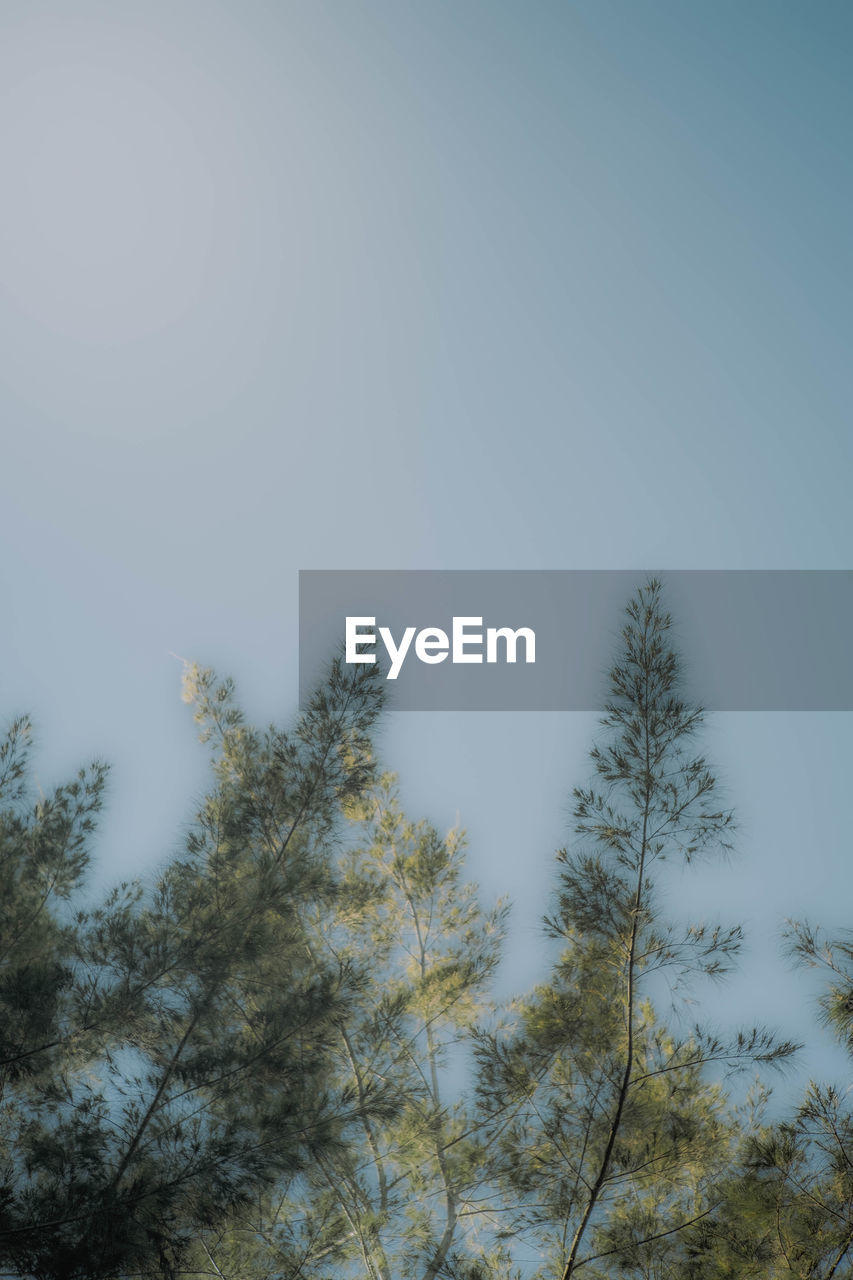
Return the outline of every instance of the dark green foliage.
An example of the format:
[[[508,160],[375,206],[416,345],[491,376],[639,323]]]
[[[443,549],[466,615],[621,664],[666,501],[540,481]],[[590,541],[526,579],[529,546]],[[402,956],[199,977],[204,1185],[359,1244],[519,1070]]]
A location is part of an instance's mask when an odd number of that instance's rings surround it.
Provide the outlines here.
[[[98,910],[73,917],[62,904],[78,888],[86,862],[86,842],[101,798],[104,770],[99,767],[34,806],[25,790],[24,725],[15,726],[2,759],[8,796],[0,834],[5,884],[2,964],[4,1097],[0,1125],[3,1191],[0,1203],[0,1265],[44,1280],[136,1274],[173,1275],[196,1235],[248,1200],[261,1184],[292,1175],[331,1144],[354,1103],[326,1089],[332,1039],[351,984],[346,965],[318,966],[308,952],[301,915],[331,892],[329,841],[341,808],[356,799],[373,774],[367,734],[379,709],[380,687],[370,673],[350,676],[338,665],[292,733],[249,731],[233,704],[230,685],[218,685],[210,673],[188,669],[186,690],[206,738],[214,742],[216,784],[188,838],[186,855],[169,864],[150,892],[121,888]]]
[[[73,1008],[75,929],[66,904],[80,884],[88,860],[87,844],[103,794],[107,768],[98,763],[46,797],[32,798],[27,776],[31,729],[27,719],[15,720],[0,750],[0,871],[3,889],[0,917],[0,1081],[4,1088],[41,1074],[55,1057]]]

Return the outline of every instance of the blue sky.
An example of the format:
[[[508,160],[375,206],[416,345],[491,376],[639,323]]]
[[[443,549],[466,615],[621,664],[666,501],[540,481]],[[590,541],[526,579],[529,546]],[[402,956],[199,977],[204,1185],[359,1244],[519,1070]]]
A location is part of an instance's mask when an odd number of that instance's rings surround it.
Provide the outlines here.
[[[179,696],[179,653],[234,675],[253,718],[286,717],[296,703],[296,572],[301,568],[848,568],[850,539],[851,47],[853,9],[837,0],[810,7],[784,0],[555,2],[365,3],[24,3],[7,0],[0,14],[0,245],[0,400],[4,437],[0,506],[4,543],[3,707],[35,714],[45,782],[100,754],[114,765],[97,871],[105,880],[148,871],[174,850],[204,783],[204,759]],[[844,799],[851,765],[849,715],[715,715],[707,743],[742,819],[739,859],[674,884],[674,905],[711,906],[748,923],[752,955],[718,1015],[756,1016],[815,1040],[814,1062],[847,1084],[850,1064],[827,1049],[805,1006],[808,985],[778,961],[778,926],[791,913],[843,927],[852,884]],[[413,813],[470,827],[472,870],[489,896],[507,891],[517,903],[512,981],[528,982],[541,958],[537,931],[557,846],[567,840],[568,789],[583,779],[593,721],[580,715],[431,715],[389,717],[381,741]]]

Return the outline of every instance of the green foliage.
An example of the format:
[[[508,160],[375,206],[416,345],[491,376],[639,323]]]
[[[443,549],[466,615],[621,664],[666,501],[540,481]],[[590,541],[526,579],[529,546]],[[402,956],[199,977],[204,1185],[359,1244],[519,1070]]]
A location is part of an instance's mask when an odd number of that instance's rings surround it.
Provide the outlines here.
[[[732,1275],[782,1277],[796,1276],[806,1280],[825,1280],[849,1276],[853,1267],[853,1121],[848,1090],[812,1081],[793,1117],[764,1128],[748,1143],[743,1159],[730,1176],[723,1201],[692,1242],[694,1275],[711,1280]],[[821,1015],[849,1051],[853,1050],[853,1001],[853,946],[846,937],[830,941],[805,922],[791,922],[788,934],[789,950],[800,963],[823,970],[829,981],[820,1002]]]
[[[381,703],[380,687],[370,673],[351,676],[338,664],[292,733],[272,728],[262,735],[245,727],[229,686],[191,667],[185,683],[204,737],[213,743],[215,784],[188,836],[185,854],[170,863],[148,893],[125,886],[91,913],[63,914],[61,901],[78,889],[103,782],[101,766],[33,806],[24,791],[23,726],[15,726],[0,761],[11,802],[1,819],[0,854],[11,893],[4,903],[2,973],[4,1098],[0,1124],[3,1188],[0,1204],[0,1263],[40,1279],[175,1273],[202,1230],[249,1200],[261,1184],[294,1174],[333,1142],[355,1102],[326,1088],[334,1030],[348,996],[351,974],[341,965],[318,967],[307,948],[302,912],[331,893],[330,839],[342,808],[352,803],[373,775],[368,735]]]
[[[651,582],[630,602],[589,787],[574,790],[575,843],[558,855],[558,884],[545,929],[560,949],[548,981],[498,1014],[488,994],[504,937],[507,906],[485,909],[464,873],[464,836],[406,820],[392,775],[377,776],[369,737],[382,700],[375,668],[336,666],[292,731],[246,725],[229,682],[187,666],[184,692],[212,754],[213,781],[182,848],[148,887],[124,884],[88,911],[79,904],[107,771],[97,763],[45,797],[30,784],[28,722],[12,724],[0,756],[0,1273],[37,1280],[111,1280],[205,1275],[256,1280],[541,1280],[732,1280],[749,1277],[839,1280],[853,1268],[853,1120],[844,1091],[813,1083],[795,1115],[767,1125],[762,1088],[736,1107],[727,1092],[726,1073],[786,1062],[795,1048],[757,1026],[723,1040],[704,1026],[662,1021],[654,1003],[666,989],[732,971],[743,938],[739,926],[670,921],[661,906],[660,868],[728,852],[734,823],[695,744],[703,716],[683,700],[659,584]],[[853,1052],[853,944],[795,924],[790,938],[798,959],[828,972],[822,1015]]]
[[[462,881],[462,835],[455,830],[442,837],[427,823],[412,824],[402,815],[392,775],[386,775],[377,788],[349,810],[356,831],[355,845],[341,857],[334,914],[314,913],[310,924],[311,949],[319,969],[330,964],[358,975],[357,985],[336,1023],[337,1090],[357,1097],[358,1117],[341,1146],[318,1156],[288,1197],[268,1202],[266,1219],[244,1215],[229,1238],[219,1238],[209,1251],[224,1274],[232,1273],[250,1235],[263,1238],[251,1268],[255,1276],[368,1276],[383,1280],[500,1274],[506,1259],[477,1245],[478,1199],[484,1154],[476,1114],[458,1093],[473,1026],[489,1012],[484,990],[499,958],[506,906],[483,911],[473,886]]]
[[[496,1177],[505,1195],[504,1231],[544,1260],[535,1275],[570,1277],[582,1267],[586,1276],[678,1276],[683,1232],[710,1209],[718,1180],[733,1155],[737,1133],[721,1089],[705,1075],[710,1063],[734,1069],[756,1062],[782,1062],[794,1049],[756,1028],[725,1044],[699,1026],[679,1035],[660,1025],[649,999],[651,977],[663,973],[675,983],[698,973],[719,976],[730,968],[740,946],[741,929],[702,924],[682,927],[664,920],[654,874],[665,858],[685,861],[730,848],[732,816],[716,802],[716,782],[703,757],[692,750],[702,713],[680,699],[678,661],[667,640],[671,622],[660,606],[660,584],[651,582],[628,604],[621,656],[611,673],[603,739],[591,750],[596,782],[574,792],[576,847],[561,852],[556,906],[545,927],[564,947],[549,982],[520,1004],[507,1034],[482,1038],[479,1051],[482,1094],[491,1111]]]
[[[74,1002],[74,933],[72,917],[65,905],[79,887],[88,862],[88,840],[102,801],[107,768],[98,762],[46,796],[33,796],[28,779],[31,726],[25,718],[13,722],[0,750],[0,871],[3,885],[3,907],[0,916],[0,1087],[4,1091],[13,1084],[21,1087],[43,1075],[56,1056],[59,1040],[66,1039]]]

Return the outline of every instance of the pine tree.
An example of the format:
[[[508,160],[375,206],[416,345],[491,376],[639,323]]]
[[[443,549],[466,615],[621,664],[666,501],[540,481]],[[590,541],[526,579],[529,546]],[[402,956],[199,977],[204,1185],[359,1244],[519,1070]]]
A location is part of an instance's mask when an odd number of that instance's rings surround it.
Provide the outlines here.
[[[225,1274],[242,1267],[256,1277],[369,1277],[373,1280],[430,1280],[450,1276],[499,1275],[504,1259],[478,1239],[480,1181],[484,1156],[478,1118],[462,1086],[470,1067],[471,1028],[490,1011],[486,988],[499,957],[506,905],[487,911],[478,904],[476,887],[463,881],[463,835],[456,829],[442,837],[428,822],[410,823],[400,809],[394,775],[385,775],[377,787],[349,810],[355,826],[353,846],[341,857],[334,914],[314,913],[310,929],[312,953],[319,969],[331,963],[359,975],[358,985],[336,1025],[337,1088],[358,1101],[358,1116],[339,1146],[319,1155],[289,1196],[268,1199],[264,1212],[245,1215],[210,1246],[210,1255]]]
[[[103,800],[107,769],[100,761],[80,771],[76,778],[45,795],[32,783],[30,761],[32,730],[28,718],[14,720],[0,749],[0,874],[4,886],[0,911],[0,1263],[30,1267],[36,1185],[64,1163],[69,1170],[69,1181],[79,1181],[93,1153],[86,1139],[86,1122],[75,1123],[66,1108],[68,1075],[85,1072],[99,1042],[100,1029],[82,1006],[82,986],[78,970],[78,924],[72,904],[81,890],[90,855],[89,844]],[[67,1208],[45,1204],[47,1220],[66,1216]]]
[[[740,927],[670,924],[663,916],[655,878],[664,860],[692,860],[730,847],[733,817],[716,800],[716,779],[692,745],[703,715],[679,696],[679,663],[667,640],[672,621],[661,607],[661,585],[653,580],[628,603],[622,652],[611,673],[603,740],[592,749],[595,783],[574,791],[575,847],[561,852],[557,905],[545,925],[563,949],[549,982],[519,1004],[512,1033],[482,1039],[480,1053],[482,1094],[492,1111],[496,1177],[507,1199],[505,1230],[541,1259],[536,1276],[682,1276],[681,1250],[687,1229],[712,1211],[719,1181],[734,1157],[737,1129],[722,1089],[706,1074],[709,1067],[736,1069],[755,1062],[781,1063],[795,1048],[756,1028],[725,1043],[700,1026],[680,1035],[660,1024],[650,999],[661,974],[683,982],[699,973],[720,976],[731,967],[741,942]]]
[[[768,1277],[796,1276],[808,1280],[836,1280],[850,1275],[853,1264],[853,1116],[847,1088],[811,1080],[795,1113],[750,1136],[740,1165],[728,1181],[724,1200],[693,1241],[694,1274],[702,1280],[719,1280],[731,1274]],[[790,951],[800,963],[823,970],[828,984],[820,1000],[821,1016],[853,1056],[853,946],[848,938],[829,939],[805,922],[791,922],[788,937]]]
[[[307,954],[301,912],[329,892],[331,843],[340,812],[371,781],[373,769],[368,734],[381,702],[380,685],[361,669],[351,676],[338,664],[293,731],[250,731],[234,703],[231,685],[190,667],[185,692],[215,753],[215,783],[188,838],[185,854],[169,863],[150,891],[122,887],[96,910],[72,917],[48,910],[51,900],[78,889],[85,864],[85,840],[100,799],[103,773],[99,768],[28,811],[19,734],[11,738],[2,762],[15,804],[3,815],[2,856],[15,894],[4,912],[5,965],[0,994],[9,1013],[3,1043],[6,1091],[2,1111],[3,1198],[0,1202],[0,1263],[39,1280],[176,1274],[201,1233],[274,1179],[294,1174],[329,1144],[349,1117],[338,1115],[326,1090],[333,1030],[348,993],[349,975],[342,967],[319,968]]]

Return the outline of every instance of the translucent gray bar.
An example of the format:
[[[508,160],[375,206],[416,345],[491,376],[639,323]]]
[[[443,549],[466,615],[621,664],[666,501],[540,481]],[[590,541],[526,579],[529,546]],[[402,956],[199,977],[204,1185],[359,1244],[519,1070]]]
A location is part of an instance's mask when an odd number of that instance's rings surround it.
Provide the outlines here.
[[[344,653],[346,617],[374,617],[398,642],[406,628],[441,628],[451,637],[453,617],[482,618],[482,628],[531,628],[535,633],[535,663],[524,661],[525,644],[519,643],[515,664],[503,661],[504,644],[498,646],[499,661],[478,663],[452,663],[451,656],[432,666],[417,658],[413,641],[396,679],[385,681],[393,710],[600,710],[607,696],[607,674],[618,650],[626,603],[639,586],[656,576],[663,582],[663,603],[673,618],[672,640],[683,661],[685,695],[709,710],[853,710],[853,666],[849,647],[853,617],[853,571],[544,571],[300,571],[300,703],[303,707],[334,655]],[[378,638],[371,651],[388,670],[386,648]]]

